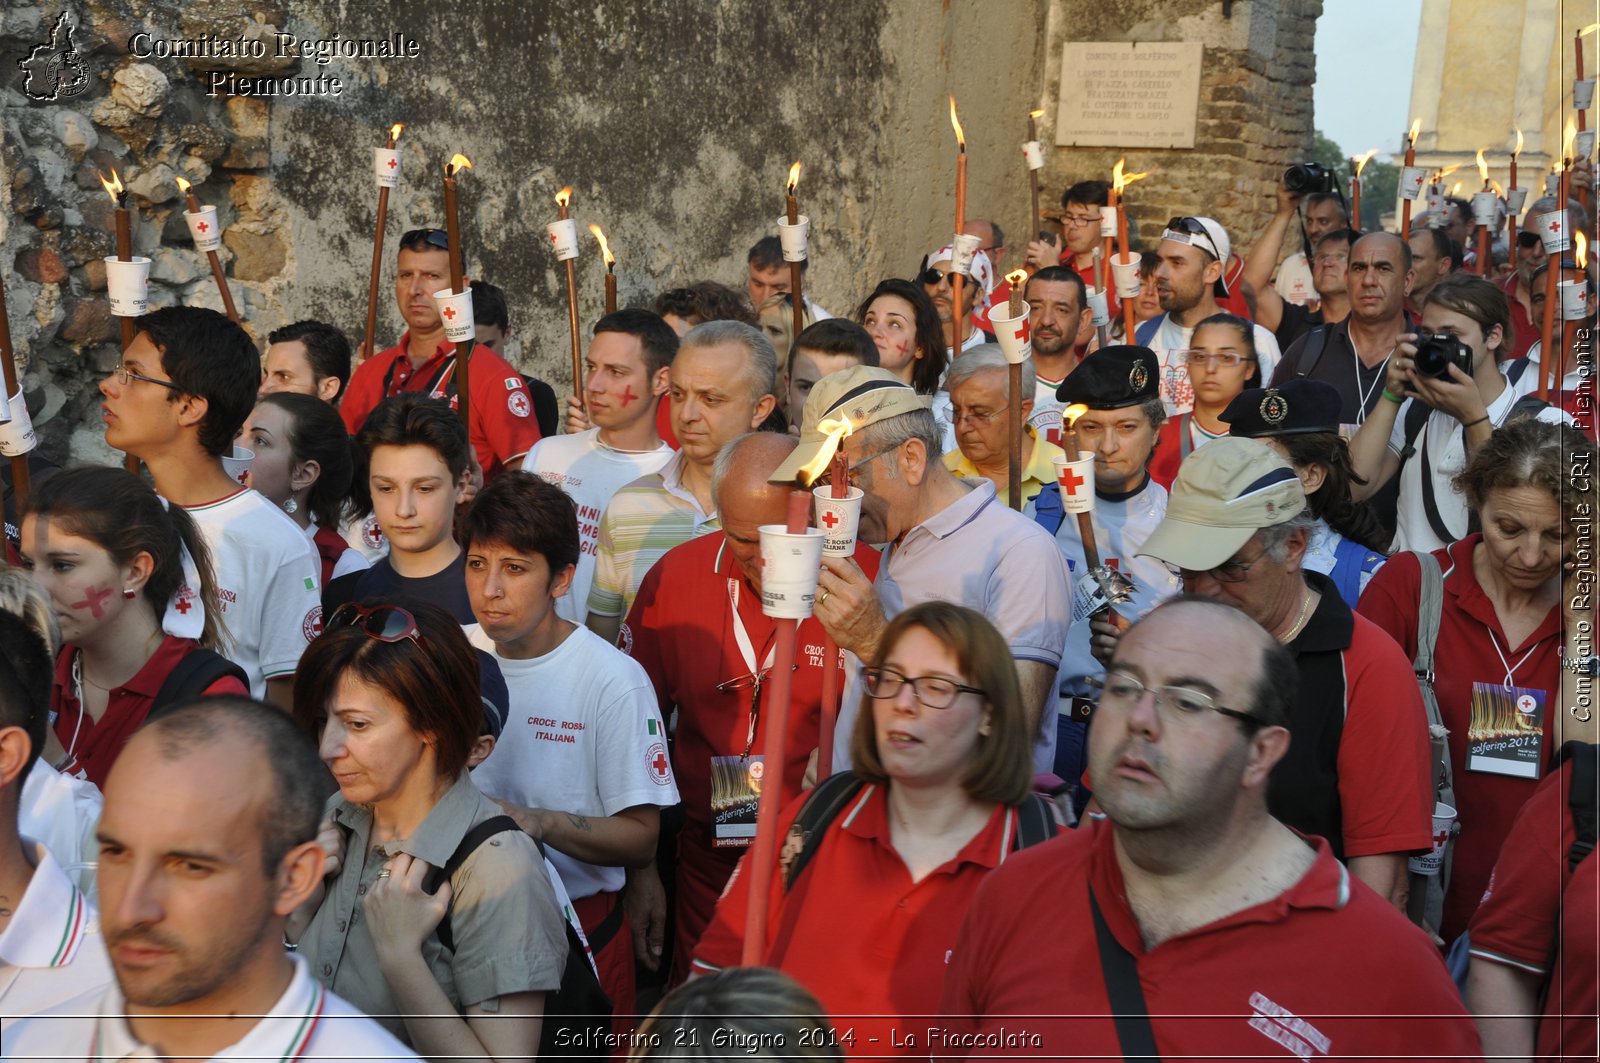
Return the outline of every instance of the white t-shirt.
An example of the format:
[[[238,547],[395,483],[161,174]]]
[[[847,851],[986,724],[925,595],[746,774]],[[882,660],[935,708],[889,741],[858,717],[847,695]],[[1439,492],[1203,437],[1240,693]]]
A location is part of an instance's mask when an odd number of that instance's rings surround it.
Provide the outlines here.
[[[473,771],[473,780],[485,794],[526,806],[594,817],[610,816],[639,805],[672,806],[680,801],[665,745],[665,730],[649,676],[637,662],[580,624],[553,652],[534,659],[510,659],[497,654],[494,642],[476,624],[467,629],[472,644],[494,655],[511,694],[507,723],[491,755]],[[588,864],[547,846],[547,854],[573,899],[623,889],[625,869]]]
[[[96,910],[45,847],[24,837],[22,843],[36,861],[33,876],[14,908],[14,914],[0,934],[0,1030],[6,1030],[7,1051],[12,1037],[10,1026],[20,1018],[55,1007],[87,993],[99,993],[114,980]]]
[[[1034,406],[1027,423],[1036,430],[1042,438],[1059,446],[1063,445],[1062,412],[1067,404],[1057,398],[1056,393],[1062,381],[1051,381],[1036,375]]]
[[[600,442],[598,427],[579,433],[544,437],[527,452],[521,468],[563,489],[572,499],[577,511],[580,540],[580,552],[571,589],[556,602],[556,614],[581,626],[586,618],[589,592],[595,569],[595,550],[602,516],[614,493],[639,477],[660,471],[675,453],[665,442],[652,452],[634,453],[617,450]]]
[[[1298,252],[1283,260],[1280,264],[1274,282],[1274,288],[1285,301],[1302,306],[1319,298],[1313,286],[1313,274],[1305,252]]]
[[[36,760],[23,785],[19,803],[18,828],[20,833],[43,844],[60,865],[73,868],[69,875],[80,889],[91,890],[94,884],[95,863],[98,858],[98,845],[95,834],[103,807],[102,795],[94,783],[55,771],[42,757]]]
[[[1174,362],[1174,352],[1189,349],[1194,329],[1180,325],[1170,314],[1164,314],[1159,320],[1160,324],[1148,345],[1157,354],[1161,367],[1161,391],[1169,417],[1187,412],[1193,408],[1193,394],[1186,366]],[[1273,333],[1258,324],[1253,324],[1254,340],[1261,380],[1265,382],[1271,379],[1281,354],[1277,341]]]
[[[1468,534],[1469,513],[1466,498],[1454,490],[1451,480],[1465,468],[1467,458],[1462,426],[1453,416],[1434,410],[1418,434],[1413,455],[1401,465],[1396,534],[1392,546],[1393,554],[1404,550],[1435,551]],[[1500,395],[1485,408],[1495,429],[1505,423],[1518,399],[1537,391],[1537,372],[1528,370],[1530,363],[1521,359],[1509,364],[1512,373]],[[1436,535],[1427,517],[1423,487],[1424,456],[1431,469],[1434,499],[1438,514],[1453,538],[1447,541]],[[1406,418],[1417,398],[1412,397],[1400,406],[1388,445],[1397,456],[1404,451]],[[1572,423],[1572,417],[1553,405],[1540,410],[1537,416],[1540,421]]]
[[[307,644],[321,631],[320,559],[303,531],[285,514],[253,489],[245,489],[214,503],[185,508],[198,526],[211,551],[227,639],[222,652],[246,671],[253,697],[264,698],[268,678],[292,675]]]

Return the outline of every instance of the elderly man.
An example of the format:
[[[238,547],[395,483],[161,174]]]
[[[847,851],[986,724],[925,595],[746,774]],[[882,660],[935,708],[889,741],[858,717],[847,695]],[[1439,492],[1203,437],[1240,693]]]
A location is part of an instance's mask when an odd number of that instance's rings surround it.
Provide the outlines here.
[[[958,450],[943,455],[944,464],[958,479],[985,478],[993,483],[1000,503],[1009,506],[1009,365],[998,344],[985,344],[974,348],[950,366],[946,377]],[[1065,458],[1064,450],[1045,439],[1028,423],[1034,402],[1030,388],[1019,409],[1022,428],[1020,482],[1022,500],[1027,504],[1048,484],[1055,483],[1055,458]],[[1021,377],[1025,383],[1036,378],[1031,356],[1022,362]]]
[[[761,611],[760,525],[785,523],[789,491],[768,483],[768,478],[794,451],[796,439],[781,433],[753,433],[730,442],[714,462],[714,489],[723,529],[670,549],[645,578],[623,631],[622,644],[652,679],[663,717],[676,718],[672,765],[683,800],[684,822],[678,834],[675,971],[686,976],[691,954],[725,884],[754,835],[755,795],[751,767],[761,763],[765,729],[772,715],[762,711],[762,689],[772,669],[775,621]],[[780,773],[786,792],[798,792],[810,753],[817,747],[825,636],[817,618],[799,623],[797,668],[792,678],[786,762]],[[638,929],[659,927],[660,892],[651,873],[630,876],[630,906]],[[877,573],[878,554],[868,546],[860,546],[854,560],[863,572]],[[657,959],[646,950],[643,960],[654,968]]]
[[[286,917],[320,891],[327,857],[317,838],[326,774],[312,743],[284,713],[242,698],[224,697],[178,707],[140,730],[127,745],[107,780],[105,810],[98,832],[101,922],[118,984],[13,1026],[5,1035],[6,1059],[163,1059],[409,1060],[417,1058],[390,1034],[318,983],[308,965],[283,945]]]
[[[673,430],[681,448],[659,471],[643,476],[615,492],[605,510],[597,538],[595,567],[587,603],[587,626],[613,643],[646,572],[670,549],[718,526],[712,490],[712,465],[725,443],[760,426],[777,404],[777,357],[769,341],[757,328],[735,321],[710,321],[692,328],[683,338],[670,366],[668,392]]]
[[[1406,855],[1431,846],[1432,779],[1427,719],[1410,663],[1389,635],[1350,609],[1327,577],[1304,568],[1305,550],[1315,521],[1307,509],[1303,487],[1292,466],[1259,441],[1224,436],[1189,457],[1179,471],[1164,519],[1142,550],[1179,571],[1187,591],[1235,604],[1290,650],[1300,681],[1285,723],[1294,740],[1273,769],[1266,793],[1272,814],[1297,830],[1326,838],[1334,856],[1347,863],[1352,873],[1400,907],[1407,898]]]
[[[1429,939],[1339,866],[1325,841],[1298,835],[1270,813],[1269,787],[1290,743],[1296,679],[1289,653],[1239,610],[1221,602],[1184,598],[1161,606],[1130,630],[1109,666],[1091,740],[1091,764],[1107,818],[1011,857],[981,885],[950,956],[942,1005],[943,1023],[927,1031],[933,1058],[957,1057],[1002,1045],[1038,1058],[1417,1058],[1461,1060],[1480,1056],[1479,1038]]]
[[[864,659],[874,650],[889,618],[909,606],[933,599],[953,601],[983,612],[1007,639],[1017,663],[1024,704],[1040,736],[1035,761],[1045,771],[1053,763],[1054,717],[1044,720],[1044,708],[1054,708],[1056,677],[1070,629],[1067,567],[1048,532],[1000,503],[989,480],[963,481],[953,477],[940,459],[939,431],[933,417],[916,393],[886,370],[861,367],[828,376],[813,389],[806,404],[800,446],[772,477],[774,482],[793,483],[802,468],[817,460],[826,461],[834,450],[819,426],[822,422],[847,423],[850,431],[840,442],[852,485],[864,491],[858,540],[891,545],[875,584],[857,563],[825,557],[814,614],[841,647]],[[849,736],[859,704],[855,672],[843,702],[835,744],[835,764],[849,764]]]

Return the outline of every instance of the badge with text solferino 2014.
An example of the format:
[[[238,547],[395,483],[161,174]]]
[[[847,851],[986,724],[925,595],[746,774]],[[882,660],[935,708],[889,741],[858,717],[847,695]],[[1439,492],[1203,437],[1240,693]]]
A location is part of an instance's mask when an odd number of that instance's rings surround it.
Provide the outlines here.
[[[1470,722],[1467,737],[1467,768],[1471,771],[1534,779],[1539,777],[1544,758],[1546,691],[1532,688],[1506,687],[1502,684],[1479,682],[1473,685]]]
[[[746,847],[752,844],[755,834],[761,786],[764,769],[764,758],[758,755],[749,757],[731,756],[715,756],[711,758],[711,812],[713,827],[713,848]]]

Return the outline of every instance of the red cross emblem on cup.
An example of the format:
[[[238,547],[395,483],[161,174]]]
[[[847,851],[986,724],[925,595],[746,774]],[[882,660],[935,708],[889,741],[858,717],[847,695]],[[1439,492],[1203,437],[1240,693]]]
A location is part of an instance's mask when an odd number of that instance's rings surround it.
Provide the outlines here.
[[[457,313],[453,307],[447,306],[443,312],[446,319],[453,322],[453,320]]]
[[[386,165],[388,168],[392,169],[396,168],[397,164],[397,160],[391,157],[387,160]]]
[[[1059,481],[1066,490],[1069,496],[1076,497],[1077,489],[1085,484],[1086,480],[1070,467],[1064,467],[1060,476]]]
[[[821,519],[830,531],[839,523],[840,519],[838,515],[830,510],[824,513]]]
[[[197,230],[203,233],[208,231],[209,227],[208,223],[203,221],[197,225]]]

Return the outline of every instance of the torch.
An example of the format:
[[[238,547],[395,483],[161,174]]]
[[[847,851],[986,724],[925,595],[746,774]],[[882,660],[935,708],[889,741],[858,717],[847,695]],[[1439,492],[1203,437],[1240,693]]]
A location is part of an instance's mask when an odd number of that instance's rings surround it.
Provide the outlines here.
[[[606,269],[604,281],[604,299],[605,313],[609,315],[617,311],[617,289],[614,271],[615,257],[610,250],[606,237],[598,225],[590,224],[589,229],[599,244]]]
[[[377,308],[388,203],[390,189],[397,186],[400,166],[400,154],[395,146],[404,127],[402,123],[395,123],[391,128],[386,147],[374,149],[374,179],[379,189],[379,193],[372,261],[369,280],[369,294],[365,334],[360,355],[361,362],[371,357],[374,351]]]
[[[187,180],[180,176],[176,178],[176,182],[186,197],[187,210],[185,217],[197,250],[202,251],[206,254],[211,272],[219,291],[226,315],[231,320],[238,322],[240,317],[233,300],[218,254],[221,242],[215,206],[202,206]]]
[[[1560,254],[1571,246],[1567,208],[1568,194],[1568,170],[1570,166],[1570,152],[1575,130],[1570,118],[1567,124],[1562,164],[1557,173],[1556,209],[1539,217],[1537,223],[1548,259],[1544,310],[1542,318],[1539,393],[1541,400],[1547,400],[1550,376],[1553,370],[1558,370],[1561,359],[1554,354],[1556,312],[1559,293]]]
[[[967,157],[964,133],[958,117],[955,100],[952,94],[949,98],[951,123],[958,142],[955,197],[955,222],[950,279],[952,295],[952,329],[950,345],[954,354],[959,355],[963,343],[965,328],[963,303],[964,274],[971,269],[972,254],[963,255],[967,175]]]
[[[1477,259],[1477,274],[1486,278],[1491,275],[1490,228],[1495,224],[1498,201],[1490,183],[1489,172],[1483,149],[1479,148],[1476,153],[1476,162],[1483,185],[1481,190],[1472,196],[1472,207],[1476,229]]]
[[[1577,129],[1580,133],[1586,129],[1586,111],[1592,103],[1594,84],[1585,78],[1585,59],[1582,38],[1600,28],[1600,23],[1595,23],[1578,30],[1574,37],[1575,66],[1574,99],[1574,108],[1577,113]]]
[[[566,284],[571,350],[572,375],[574,392],[586,409],[583,385],[581,339],[577,301],[575,263],[578,256],[578,248],[575,223],[569,218],[569,207],[573,189],[567,185],[554,196],[559,212],[558,220],[546,227],[559,260],[565,263]]]
[[[1420,127],[1420,118],[1415,118],[1407,134],[1403,168],[1400,185],[1400,193],[1402,198],[1401,213],[1400,236],[1402,240],[1408,240],[1410,231],[1411,205],[1420,193],[1423,177],[1423,171],[1415,165],[1415,143]]]
[[[1352,159],[1351,198],[1352,227],[1358,231],[1362,229],[1361,212],[1362,174],[1365,166],[1376,154],[1377,149],[1373,148],[1360,157]]]
[[[114,203],[116,256],[106,260],[108,293],[113,314],[119,317],[122,350],[125,357],[136,337],[135,318],[142,315],[148,307],[147,283],[150,259],[134,257],[131,248],[131,228],[126,189],[114,167],[110,181],[100,174],[99,180]],[[138,474],[139,458],[127,453],[125,460],[126,470]]]
[[[1029,113],[1027,127],[1027,139],[1023,146],[1023,150],[1030,180],[1032,236],[1028,239],[1037,239],[1041,237],[1040,181],[1039,174],[1044,165],[1044,158],[1042,146],[1037,138],[1037,119],[1045,114],[1043,110],[1034,110]]]
[[[863,491],[850,486],[848,466],[842,448],[842,439],[853,431],[853,427],[847,416],[841,416],[821,421],[818,428],[834,448],[830,464],[830,484],[813,490],[816,522],[823,535],[823,557],[850,558],[855,548]],[[825,631],[818,746],[818,780],[825,779],[833,774],[833,747],[839,704],[839,649],[833,636]]]
[[[1507,237],[1511,263],[1514,269],[1517,261],[1517,219],[1526,196],[1526,190],[1518,188],[1518,157],[1523,147],[1523,132],[1518,129],[1514,148],[1511,152],[1509,162],[1509,184],[1506,191]]]
[[[1559,391],[1563,386],[1567,371],[1567,365],[1576,343],[1578,331],[1588,319],[1590,308],[1588,304],[1587,280],[1585,273],[1587,262],[1587,236],[1581,230],[1574,233],[1574,250],[1578,279],[1574,281],[1561,280],[1558,285],[1563,323],[1560,361],[1554,387]],[[1555,271],[1556,263],[1552,261],[1551,272]]]
[[[1028,314],[1023,298],[1027,272],[1019,269],[1005,276],[1011,286],[1009,301],[1004,315],[996,307],[991,313],[989,321],[1008,364],[1009,379],[1008,423],[1009,445],[1008,482],[1008,502],[1013,509],[1020,511],[1022,505],[1020,479],[1022,462],[1021,449],[1023,427],[1021,423],[1022,364],[1030,352],[1028,340]]]
[[[456,185],[456,178],[462,170],[472,168],[471,160],[457,152],[444,167],[444,201],[447,229],[451,297],[465,297],[466,312],[470,316],[470,296],[464,284],[463,258]],[[475,342],[474,337],[468,336],[465,340],[456,339],[456,363],[454,371],[458,413],[463,425],[470,431],[469,403],[470,395],[470,361]],[[445,319],[447,328],[451,327],[460,311],[456,306],[446,306],[441,312]]]
[[[791,165],[785,187],[786,197],[786,223],[780,223],[780,235],[784,258],[788,261],[791,281],[792,321],[794,337],[798,337],[804,326],[803,267],[808,255],[808,219],[803,221],[799,214],[796,193],[802,164],[798,160]]]
[[[1118,254],[1112,263],[1117,285],[1117,295],[1123,311],[1125,342],[1132,343],[1135,334],[1134,303],[1139,294],[1138,261],[1130,254],[1126,212],[1122,205],[1123,194],[1127,186],[1135,181],[1147,177],[1149,173],[1124,174],[1124,160],[1119,159],[1114,167],[1112,192],[1117,204],[1117,226]]]
[[[18,377],[5,300],[3,274],[0,274],[0,368],[4,390],[0,395],[0,453],[10,458],[15,509],[19,517],[26,507],[30,493],[30,480],[27,453],[38,444],[30,422]]]
[[[1080,451],[1075,422],[1089,409],[1085,404],[1072,404],[1062,411],[1066,439],[1069,450],[1066,460],[1056,459],[1063,511],[1075,515],[1084,552],[1086,572],[1078,581],[1079,592],[1086,595],[1092,603],[1088,615],[1106,612],[1120,626],[1128,626],[1113,606],[1131,600],[1132,584],[1125,575],[1102,564],[1099,554],[1092,519],[1095,501],[1094,474],[1094,455]]]

